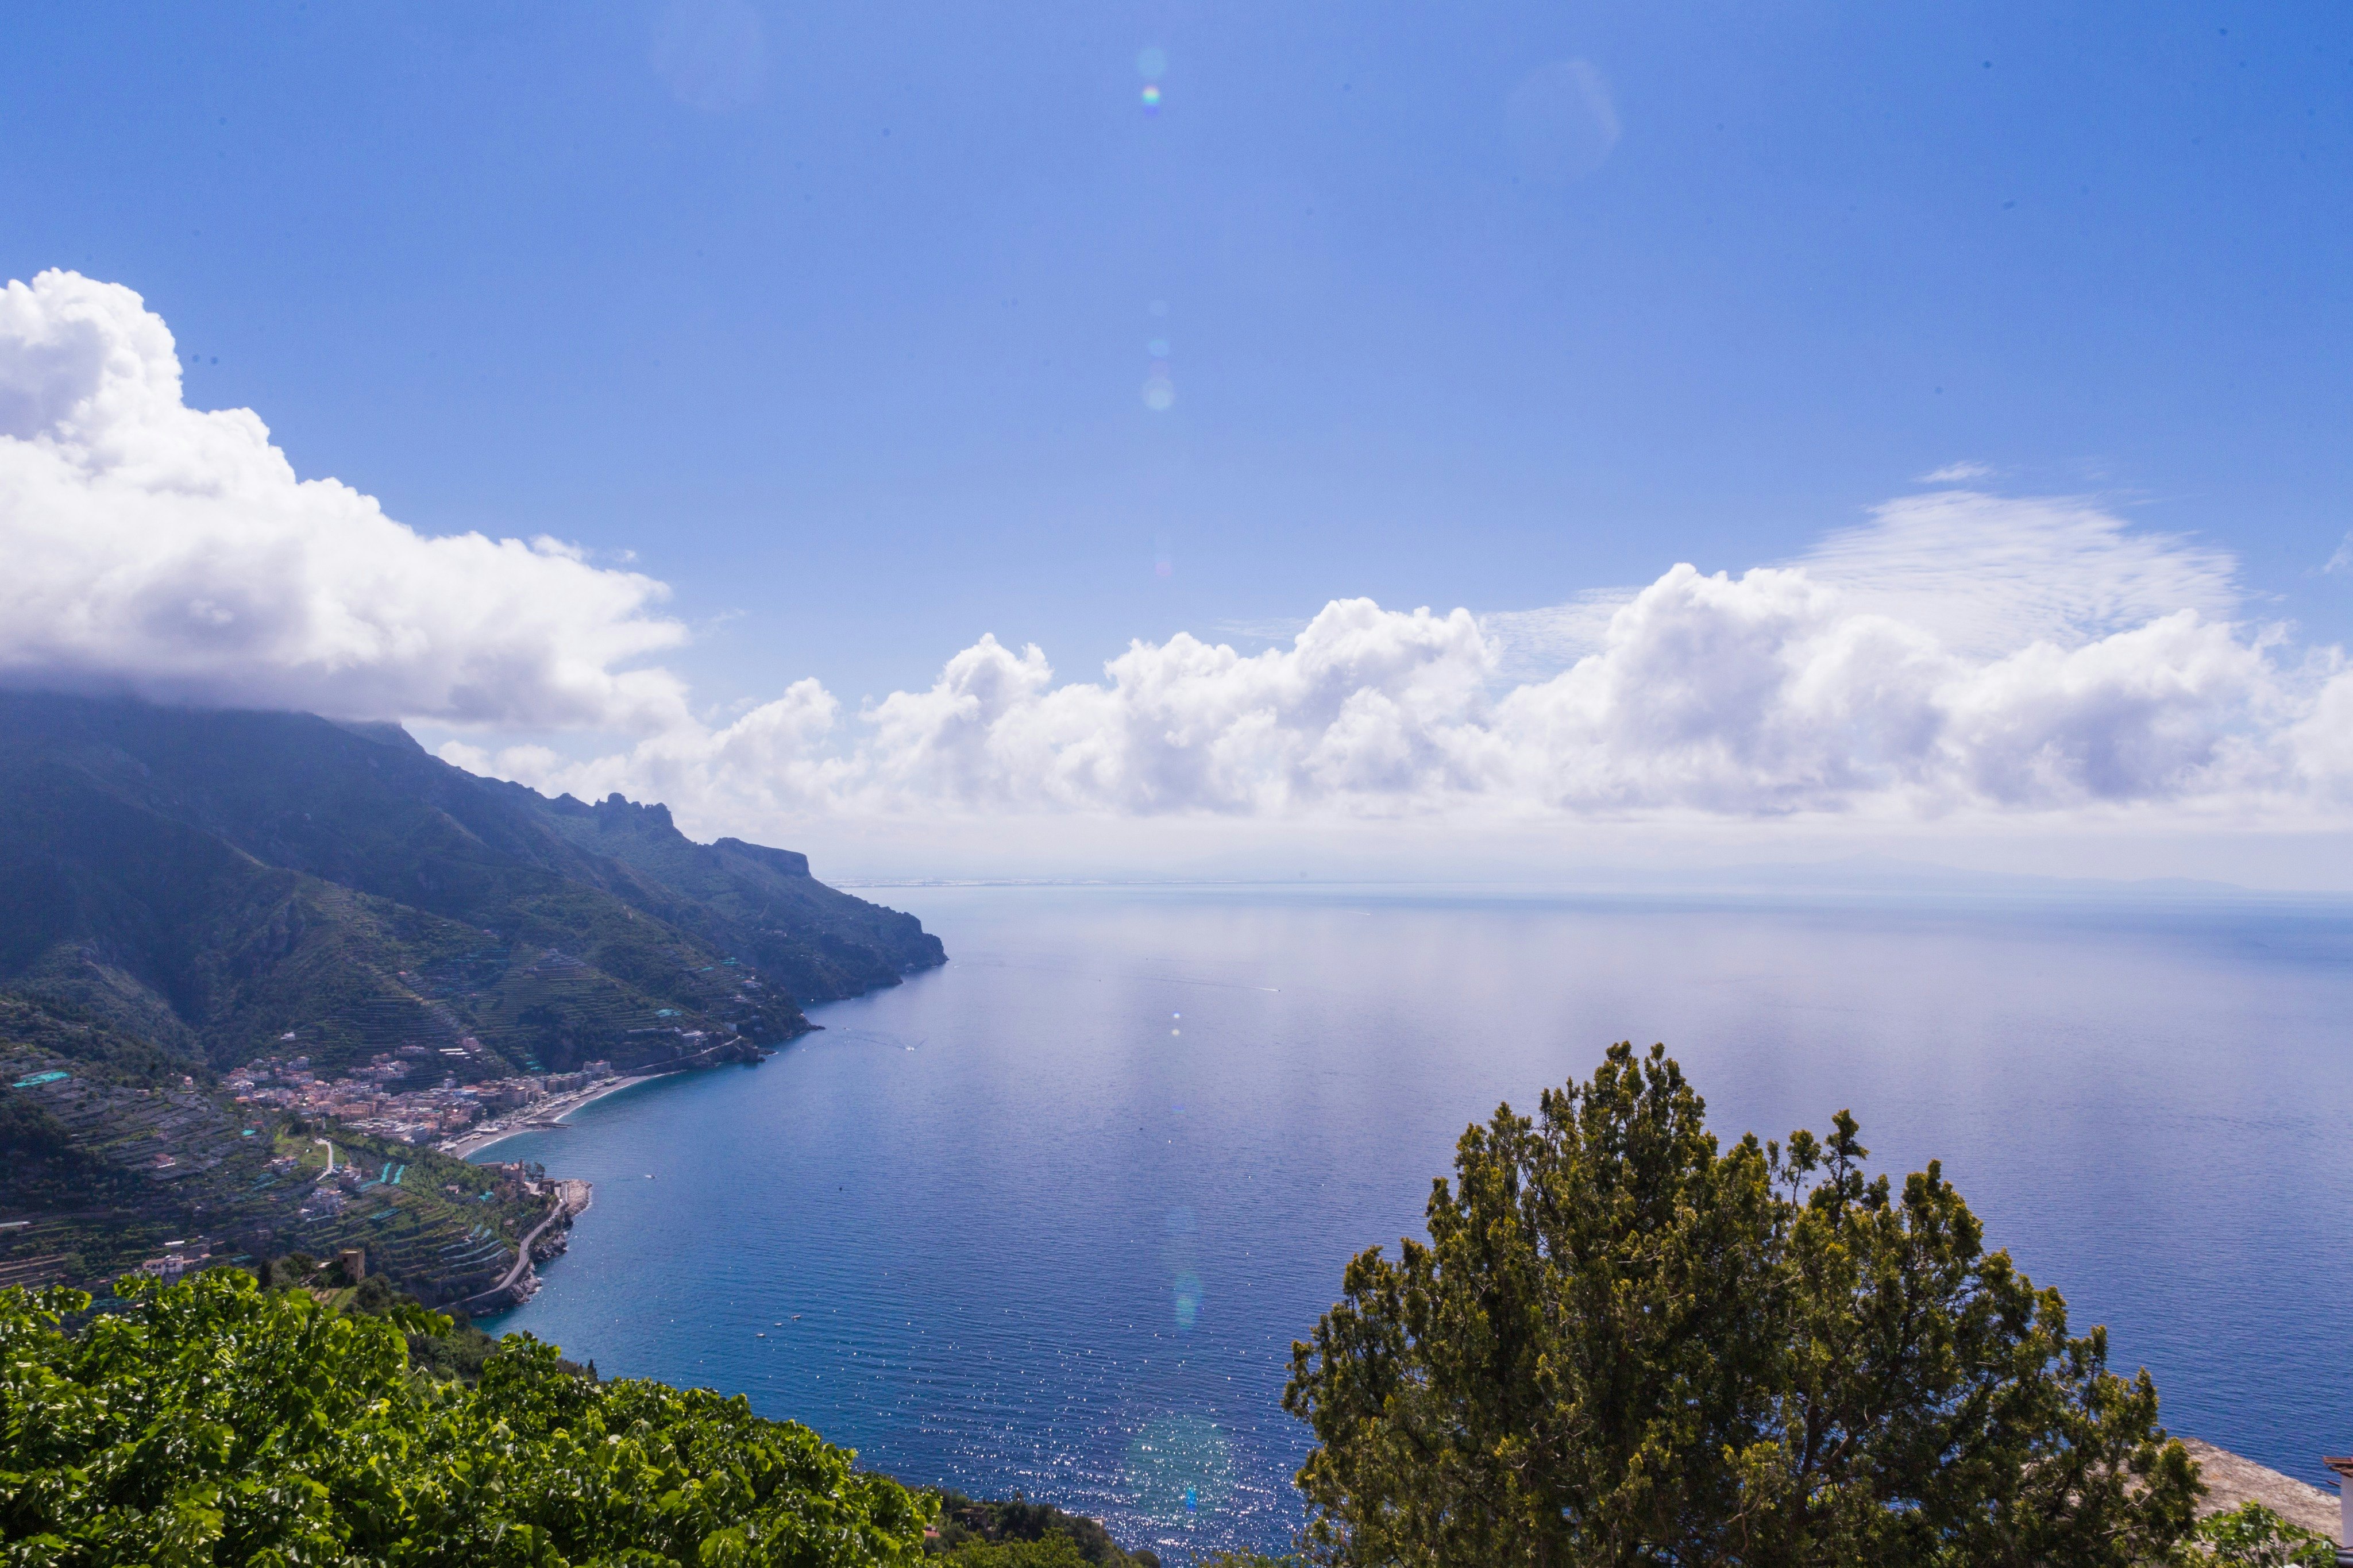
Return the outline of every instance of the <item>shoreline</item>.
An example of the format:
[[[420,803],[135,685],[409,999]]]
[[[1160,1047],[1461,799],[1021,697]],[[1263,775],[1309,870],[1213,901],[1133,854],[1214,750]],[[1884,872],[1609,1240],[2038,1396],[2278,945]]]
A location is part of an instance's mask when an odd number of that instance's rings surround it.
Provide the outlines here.
[[[548,1130],[543,1123],[555,1121],[602,1098],[670,1074],[646,1074],[619,1077],[548,1099],[515,1114],[515,1121],[470,1131],[455,1139],[433,1146],[439,1152],[466,1160],[501,1142],[533,1131]]]

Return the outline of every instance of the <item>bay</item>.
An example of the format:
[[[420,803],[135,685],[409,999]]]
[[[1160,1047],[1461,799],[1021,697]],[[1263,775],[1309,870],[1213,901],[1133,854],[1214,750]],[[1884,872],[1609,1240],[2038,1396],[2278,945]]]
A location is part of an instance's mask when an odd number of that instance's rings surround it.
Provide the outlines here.
[[[1665,1041],[1705,1096],[1719,1136],[1782,1135],[1852,1107],[1878,1168],[1899,1175],[1939,1157],[2000,1247],[2067,1298],[2074,1325],[2108,1324],[2114,1364],[2155,1373],[2168,1424],[2307,1479],[2353,1441],[2353,1365],[2340,1332],[2353,1289],[2348,1020],[2353,1010],[2353,910],[2285,904],[1576,899],[1382,889],[965,888],[890,890],[944,939],[951,964],[879,994],[811,1009],[822,1028],[765,1062],[648,1083],[485,1152],[594,1181],[596,1197],[535,1300],[484,1326],[535,1332],[603,1372],[744,1393],[761,1414],[801,1420],[905,1481],[1053,1500],[1176,1563],[1232,1544],[1280,1550],[1301,1522],[1289,1483],[1307,1437],[1279,1405],[1291,1345],[1332,1301],[1349,1255],[1419,1230],[1422,1206],[1465,1124],[1590,1070],[1611,1040]]]

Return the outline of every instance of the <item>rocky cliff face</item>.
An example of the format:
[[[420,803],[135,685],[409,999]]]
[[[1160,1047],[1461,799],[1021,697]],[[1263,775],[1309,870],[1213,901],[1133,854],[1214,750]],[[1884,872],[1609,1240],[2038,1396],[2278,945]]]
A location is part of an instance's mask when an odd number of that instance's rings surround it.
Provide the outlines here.
[[[837,999],[896,983],[902,974],[944,963],[944,949],[913,917],[849,896],[812,879],[807,856],[725,837],[710,845],[695,844],[677,829],[665,805],[631,804],[617,794],[591,806],[565,795],[551,801],[512,784],[562,837],[580,849],[622,862],[669,891],[663,917],[729,949],[803,1001]]]

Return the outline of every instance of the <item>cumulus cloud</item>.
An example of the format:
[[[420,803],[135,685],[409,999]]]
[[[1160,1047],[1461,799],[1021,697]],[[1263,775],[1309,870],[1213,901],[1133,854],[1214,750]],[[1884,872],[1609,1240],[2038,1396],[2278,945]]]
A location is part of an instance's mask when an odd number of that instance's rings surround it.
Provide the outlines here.
[[[426,536],[385,516],[375,500],[332,479],[300,479],[254,412],[188,408],[171,332],[131,289],[55,269],[0,290],[0,679],[137,691],[157,698],[301,708],[338,715],[510,724],[672,724],[683,718],[682,689],[666,671],[630,666],[682,640],[682,627],[653,612],[667,590],[643,574],[599,569],[557,541]]]
[[[1748,819],[1810,816],[1905,822],[2053,813],[2069,822],[2155,807],[2241,824],[2340,818],[2353,805],[2353,669],[2335,648],[2290,653],[2284,632],[2245,620],[2232,556],[2189,539],[2138,531],[2093,502],[1947,489],[1891,501],[1797,559],[1735,574],[1677,564],[1647,584],[1489,616],[1341,599],[1254,652],[1186,635],[1143,643],[1073,679],[1040,650],[983,637],[950,658],[934,682],[850,711],[812,678],[721,724],[696,719],[676,676],[647,660],[684,639],[650,577],[597,566],[558,542],[423,536],[334,479],[300,479],[251,411],[187,408],[168,330],[129,290],[53,271],[0,295],[0,679],[442,723],[476,731],[444,747],[451,761],[546,788],[663,799],[705,830],[784,832],[813,820],[980,821],[1013,816],[1162,821]],[[582,759],[541,743],[565,727],[631,732],[627,749]]]
[[[2230,553],[2174,534],[2134,531],[2124,520],[2089,501],[2067,498],[2014,498],[1954,489],[1888,501],[1863,524],[1833,531],[1789,564],[1814,582],[1841,590],[1845,605],[1927,630],[1957,652],[1992,658],[2041,640],[2067,647],[2187,608],[2212,620],[2230,620],[2241,606],[2236,561]],[[1554,674],[1604,646],[1611,616],[1641,592],[1633,587],[1588,590],[1561,605],[1490,614],[1481,622],[1498,645],[1504,672],[1518,680]]]
[[[1287,646],[1248,656],[1187,637],[1133,645],[1094,680],[1060,681],[1042,651],[983,639],[955,656],[926,690],[895,693],[849,721],[813,681],[723,728],[659,735],[624,755],[533,769],[528,758],[465,756],[547,788],[662,794],[701,820],[786,822],[822,816],[1092,814],[1106,816],[1593,817],[1662,814],[1736,818],[1855,812],[1901,819],[2337,798],[2353,780],[2353,675],[2282,666],[2271,639],[2185,606],[2107,635],[2031,640],[1997,657],[1975,656],[1795,566],[1707,574],[1680,564],[1611,612],[1599,648],[1552,678],[1494,690],[1495,646],[1469,613],[1392,612],[1366,600],[1334,602]]]

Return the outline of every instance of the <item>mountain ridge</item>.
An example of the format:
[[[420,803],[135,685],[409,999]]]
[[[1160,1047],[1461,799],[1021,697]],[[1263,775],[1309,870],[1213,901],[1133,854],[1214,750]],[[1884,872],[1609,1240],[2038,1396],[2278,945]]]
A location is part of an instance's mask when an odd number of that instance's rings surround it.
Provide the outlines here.
[[[594,805],[476,776],[433,757],[397,726],[342,723],[308,715],[18,692],[0,694],[0,986],[73,1004],[214,1068],[233,1066],[289,1036],[335,1061],[414,1038],[472,1039],[508,1066],[554,1070],[596,1056],[624,1068],[677,1054],[677,1037],[695,1033],[768,1046],[810,1027],[798,1004],[858,994],[945,960],[919,921],[816,882],[802,854],[727,839],[699,845],[679,833],[666,807],[612,797]]]
[[[94,1280],[142,1264],[170,1270],[203,1256],[267,1258],[294,1247],[324,1257],[350,1247],[429,1302],[471,1300],[564,1245],[544,1183],[514,1169],[473,1167],[433,1148],[452,1131],[588,1081],[757,1058],[812,1027],[799,1003],[857,994],[945,960],[918,921],[818,883],[804,854],[732,840],[694,844],[661,805],[554,797],[465,773],[430,755],[400,728],[280,712],[163,707],[132,700],[0,691],[0,1284]]]

